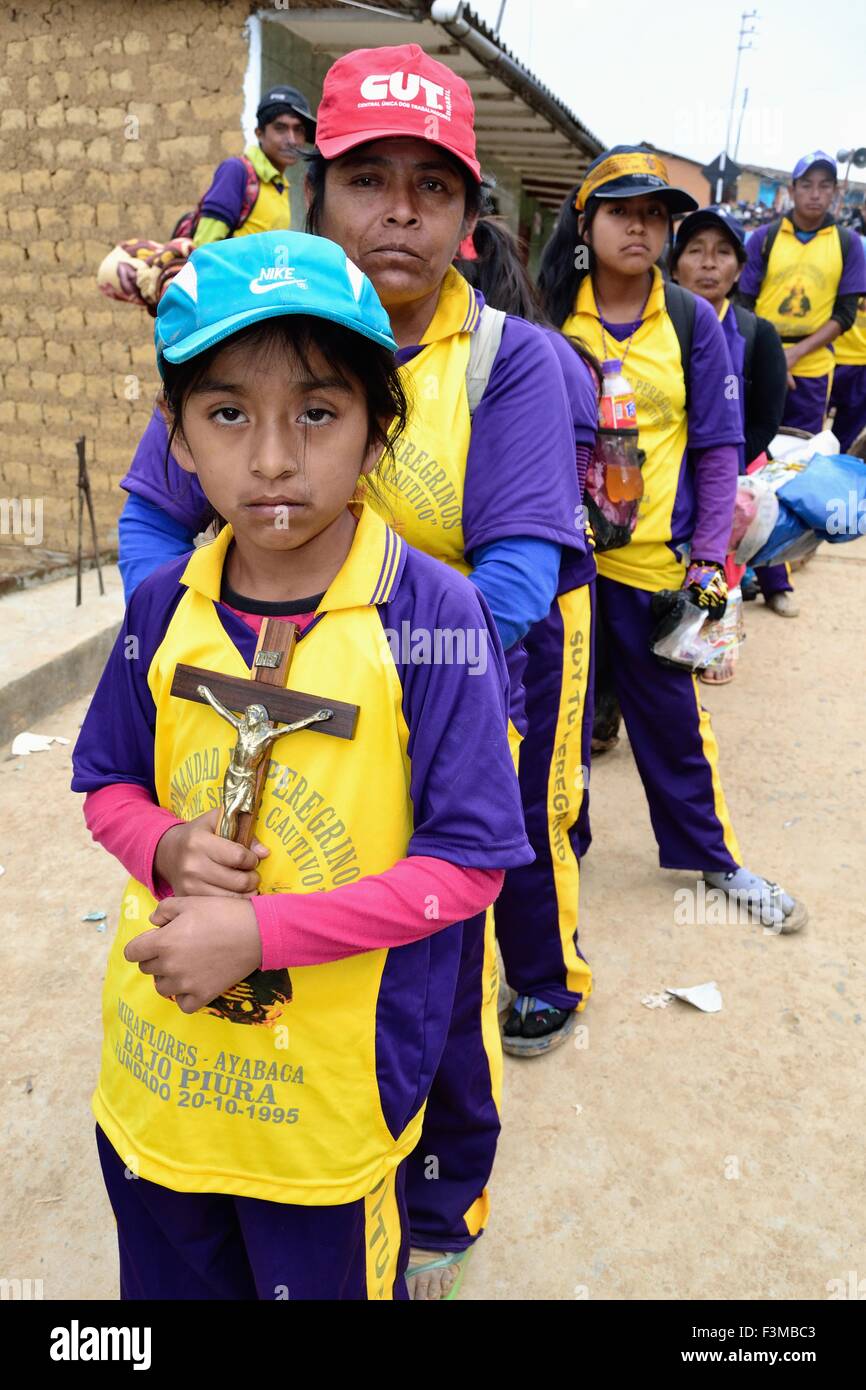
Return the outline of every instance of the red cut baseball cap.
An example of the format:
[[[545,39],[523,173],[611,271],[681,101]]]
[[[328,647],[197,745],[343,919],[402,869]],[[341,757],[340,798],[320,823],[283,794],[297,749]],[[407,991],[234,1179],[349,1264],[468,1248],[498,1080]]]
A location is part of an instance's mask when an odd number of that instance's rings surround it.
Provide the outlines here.
[[[355,50],[338,59],[327,72],[317,115],[316,145],[325,159],[333,159],[360,145],[380,138],[408,136],[426,140],[450,152],[481,182],[481,169],[477,160],[474,127],[474,105],[468,84],[445,65],[428,56],[416,43],[397,46]]]

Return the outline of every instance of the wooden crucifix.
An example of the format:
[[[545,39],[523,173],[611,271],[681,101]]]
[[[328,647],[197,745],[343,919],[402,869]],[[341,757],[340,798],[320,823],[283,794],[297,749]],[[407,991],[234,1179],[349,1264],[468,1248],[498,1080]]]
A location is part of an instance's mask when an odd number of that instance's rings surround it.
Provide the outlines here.
[[[263,791],[270,750],[277,739],[304,728],[347,740],[353,738],[360,707],[287,689],[286,683],[298,633],[297,624],[268,618],[262,624],[252,664],[253,676],[249,681],[181,663],[176,666],[170,694],[209,705],[236,730],[237,736],[223,782],[221,814],[216,834],[248,847],[252,839]],[[265,972],[257,971],[206,1006],[205,1013],[247,1024],[273,1024],[293,995],[287,969]]]

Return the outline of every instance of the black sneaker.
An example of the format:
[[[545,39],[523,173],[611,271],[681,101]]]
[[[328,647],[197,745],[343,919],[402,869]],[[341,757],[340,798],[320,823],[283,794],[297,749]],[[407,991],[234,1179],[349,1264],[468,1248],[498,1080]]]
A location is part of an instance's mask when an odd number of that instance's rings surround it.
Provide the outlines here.
[[[524,1056],[538,1055],[561,1045],[572,1033],[576,1017],[575,1010],[563,1010],[543,1004],[532,996],[519,996],[503,1027],[503,1049],[511,1055]]]

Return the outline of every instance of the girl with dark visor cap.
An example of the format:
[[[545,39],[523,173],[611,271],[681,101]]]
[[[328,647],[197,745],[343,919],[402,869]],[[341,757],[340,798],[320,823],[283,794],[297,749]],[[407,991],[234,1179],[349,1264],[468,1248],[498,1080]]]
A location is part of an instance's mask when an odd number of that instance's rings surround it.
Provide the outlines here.
[[[602,362],[616,357],[634,389],[640,448],[644,451],[644,498],[630,542],[621,548],[597,553],[599,614],[616,691],[647,798],[662,868],[702,871],[707,881],[728,893],[745,894],[751,913],[777,932],[797,931],[806,919],[805,909],[775,885],[744,868],[719,778],[717,744],[691,672],[662,666],[649,649],[656,621],[650,609],[653,593],[684,587],[713,616],[722,616],[726,600],[724,562],[733,514],[741,430],[739,405],[726,388],[733,372],[718,318],[706,301],[664,281],[657,263],[671,234],[671,214],[696,210],[694,198],[669,184],[664,162],[652,152],[622,145],[595,160],[581,185],[567,201],[543,258],[539,282],[552,320],[581,339]],[[691,319],[691,347],[676,329],[688,313]]]

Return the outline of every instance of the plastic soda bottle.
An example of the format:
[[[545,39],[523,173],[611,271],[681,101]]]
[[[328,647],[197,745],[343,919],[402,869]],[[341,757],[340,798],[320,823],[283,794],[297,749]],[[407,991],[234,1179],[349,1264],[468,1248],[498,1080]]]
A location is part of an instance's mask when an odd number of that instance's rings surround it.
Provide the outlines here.
[[[634,390],[622,371],[622,362],[612,358],[602,364],[603,372],[599,405],[599,427],[605,433],[603,446],[605,489],[612,502],[637,501],[643,496],[644,489],[641,471],[637,461],[637,423]]]

